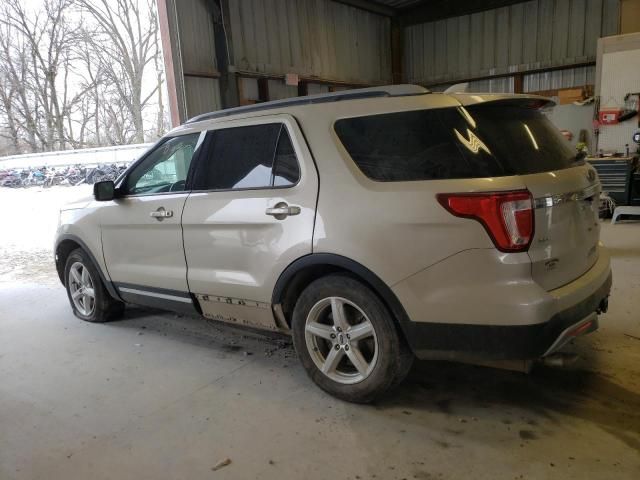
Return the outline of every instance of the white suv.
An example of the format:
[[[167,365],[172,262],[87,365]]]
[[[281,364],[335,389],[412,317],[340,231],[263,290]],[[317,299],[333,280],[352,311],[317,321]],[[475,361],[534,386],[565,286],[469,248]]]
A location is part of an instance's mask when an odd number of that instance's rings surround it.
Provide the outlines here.
[[[597,314],[606,310],[612,280],[608,255],[599,242],[598,202],[600,187],[595,171],[581,160],[540,110],[551,103],[547,98],[519,95],[435,94],[419,86],[405,85],[356,90],[259,104],[199,116],[170,132],[115,181],[95,184],[94,197],[63,208],[55,246],[56,265],[76,316],[97,323],[117,317],[128,302],[202,315],[215,320],[292,334],[300,360],[313,380],[323,389],[345,400],[366,402],[403,380],[414,357],[528,366],[531,361],[554,353],[572,338],[597,329]]]

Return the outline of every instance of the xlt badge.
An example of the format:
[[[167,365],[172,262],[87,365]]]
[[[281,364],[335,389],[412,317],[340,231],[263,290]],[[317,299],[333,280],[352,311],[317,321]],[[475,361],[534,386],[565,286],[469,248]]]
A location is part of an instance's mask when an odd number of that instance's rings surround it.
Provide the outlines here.
[[[545,263],[545,267],[547,270],[551,270],[555,269],[558,263],[559,263],[559,259],[555,258],[548,260]]]

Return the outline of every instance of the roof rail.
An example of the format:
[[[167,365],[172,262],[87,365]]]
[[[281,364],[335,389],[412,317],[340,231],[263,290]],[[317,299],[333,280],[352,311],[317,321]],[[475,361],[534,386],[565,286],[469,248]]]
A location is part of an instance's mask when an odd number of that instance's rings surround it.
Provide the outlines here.
[[[320,94],[300,97],[296,97],[231,108],[199,115],[190,119],[184,123],[187,124],[239,114],[271,109],[295,106],[360,99],[379,97],[392,97],[421,95],[431,93],[429,90],[421,86],[408,84],[390,85],[348,90],[324,94]]]

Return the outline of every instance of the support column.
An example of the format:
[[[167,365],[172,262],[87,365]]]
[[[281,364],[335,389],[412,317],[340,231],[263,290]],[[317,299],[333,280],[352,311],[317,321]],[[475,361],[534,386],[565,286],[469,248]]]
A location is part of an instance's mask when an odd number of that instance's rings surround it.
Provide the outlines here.
[[[521,73],[514,75],[514,93],[518,94],[523,93],[524,93],[524,75]]]
[[[180,49],[177,38],[175,34],[177,27],[177,20],[175,14],[175,5],[173,0],[157,0],[159,25],[167,86],[171,126],[172,128],[178,126],[185,120],[186,112],[184,97],[184,84],[182,74],[182,65],[180,53]]]
[[[228,0],[216,0],[217,11],[214,15],[214,30],[216,61],[218,69],[220,73],[219,83],[222,108],[228,108],[235,107],[240,105],[238,86],[235,70],[233,66],[233,47],[231,35],[231,26],[229,16],[229,4]]]
[[[266,78],[259,78],[257,79],[258,91],[258,96],[259,102],[265,102],[270,100],[269,93],[268,83],[268,79]]]
[[[307,96],[308,94],[308,84],[306,81],[300,80],[298,84],[298,96]]]
[[[404,35],[403,27],[399,20],[395,17],[390,18],[391,26],[390,38],[391,42],[391,56],[392,78],[392,84],[398,84],[403,83],[404,79],[403,64],[403,33]]]

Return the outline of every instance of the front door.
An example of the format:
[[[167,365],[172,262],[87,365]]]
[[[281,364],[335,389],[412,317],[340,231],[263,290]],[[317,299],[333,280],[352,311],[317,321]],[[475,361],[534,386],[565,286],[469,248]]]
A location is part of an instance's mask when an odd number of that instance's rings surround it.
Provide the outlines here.
[[[227,122],[208,132],[194,173],[193,190],[187,200],[183,216],[184,243],[188,269],[188,281],[191,292],[197,296],[205,316],[219,320],[266,328],[277,329],[271,309],[271,298],[274,286],[281,272],[294,260],[311,252],[318,185],[316,169],[299,127],[291,115],[275,115],[251,120]]]
[[[204,134],[194,133],[167,139],[148,154],[131,171],[118,187],[119,197],[101,209],[101,228],[103,251],[109,275],[123,299],[135,303],[174,309],[192,305],[187,284],[185,256],[180,223],[184,205],[188,194],[186,180],[192,159]]]

